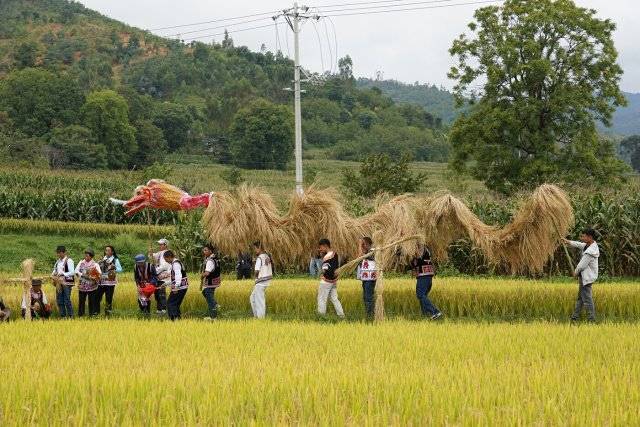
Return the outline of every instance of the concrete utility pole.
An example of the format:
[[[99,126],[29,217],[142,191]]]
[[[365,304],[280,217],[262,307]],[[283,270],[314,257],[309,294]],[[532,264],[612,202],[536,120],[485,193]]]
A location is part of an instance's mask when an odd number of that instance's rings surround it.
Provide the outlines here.
[[[302,149],[301,108],[301,82],[300,73],[301,69],[299,53],[299,45],[300,19],[319,19],[319,16],[308,14],[309,7],[303,6],[299,6],[296,1],[291,9],[282,10],[282,14],[273,17],[274,21],[280,17],[284,17],[293,32],[294,36],[294,100],[295,134],[296,192],[300,195],[304,193],[303,186]],[[292,90],[288,88],[285,90]]]

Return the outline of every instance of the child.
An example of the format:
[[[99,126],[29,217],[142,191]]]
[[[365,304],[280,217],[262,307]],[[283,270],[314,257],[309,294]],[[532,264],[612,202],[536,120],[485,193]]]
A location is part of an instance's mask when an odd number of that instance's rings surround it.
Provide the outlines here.
[[[171,250],[167,250],[164,254],[164,260],[171,266],[170,275],[170,294],[167,303],[168,313],[170,320],[174,321],[181,318],[181,313],[180,308],[185,296],[189,285],[187,275],[183,265],[175,256]]]
[[[42,280],[33,278],[30,291],[31,295],[31,319],[48,319],[51,313],[51,308],[46,295],[42,288]],[[23,318],[25,319],[27,307],[26,298],[23,296],[21,308]]]
[[[259,240],[253,243],[256,256],[255,271],[255,285],[250,297],[250,301],[254,317],[261,319],[266,316],[266,289],[269,286],[273,276],[272,260],[269,254],[266,253],[262,244]]]
[[[155,295],[156,287],[158,283],[155,265],[146,261],[146,257],[142,254],[138,254],[135,258],[134,278],[138,292],[138,304],[141,311],[144,315],[150,315],[150,311],[151,303],[150,301],[151,295]]]
[[[1,297],[0,299],[0,322],[7,322],[10,320],[11,312],[5,305]]]
[[[374,300],[375,289],[377,277],[376,265],[373,256],[369,256],[360,263],[357,270],[357,279],[362,281],[363,297],[366,315],[369,319],[373,318],[375,305]],[[370,252],[373,245],[371,237],[366,237],[361,238],[359,244],[360,256],[363,256]]]
[[[71,299],[71,295],[72,289],[75,284],[75,269],[73,260],[67,256],[65,246],[58,246],[56,249],[57,260],[53,268],[52,274],[52,278],[56,284],[56,301],[61,318],[72,318],[74,314]]]
[[[580,241],[575,241],[563,240],[569,245],[582,251],[582,255],[580,260],[573,273],[573,276],[578,278],[579,290],[573,315],[571,317],[571,321],[576,321],[580,318],[583,307],[587,309],[588,319],[591,323],[595,321],[595,310],[592,291],[592,285],[597,281],[599,270],[598,262],[599,254],[599,246],[595,240],[596,232],[592,229],[585,229],[580,236]]]
[[[317,303],[317,311],[322,316],[326,315],[327,305],[328,300],[330,299],[339,318],[344,318],[344,312],[337,293],[337,284],[338,278],[335,272],[339,266],[339,261],[338,256],[335,252],[331,250],[331,243],[327,238],[319,240],[319,250],[323,258],[322,271],[318,290]]]
[[[84,316],[86,303],[88,298],[89,312],[89,316],[95,316],[99,314],[100,308],[100,303],[98,291],[98,285],[102,273],[99,265],[93,260],[95,253],[91,248],[84,251],[84,259],[78,263],[75,273],[79,278],[79,283],[78,292],[79,297],[78,316]]]
[[[220,274],[221,272],[220,262],[215,253],[213,246],[209,244],[204,246],[203,251],[204,259],[201,270],[201,277],[202,283],[201,285],[203,297],[204,296],[208,306],[209,317],[206,317],[205,320],[211,320],[216,318],[218,305],[214,297],[215,290],[220,286],[221,282]]]
[[[105,247],[103,260],[99,262],[102,273],[98,291],[98,298],[99,304],[102,299],[103,294],[105,297],[105,315],[110,315],[112,311],[114,290],[117,284],[117,273],[121,273],[123,270],[119,259],[113,246],[109,245]]]
[[[413,275],[417,278],[416,289],[416,296],[420,303],[422,314],[426,316],[430,315],[431,320],[435,320],[440,319],[443,315],[433,304],[428,297],[428,295],[432,287],[432,281],[435,271],[431,258],[430,252],[426,246],[422,249],[422,253],[413,258],[411,262],[411,266],[413,270]]]

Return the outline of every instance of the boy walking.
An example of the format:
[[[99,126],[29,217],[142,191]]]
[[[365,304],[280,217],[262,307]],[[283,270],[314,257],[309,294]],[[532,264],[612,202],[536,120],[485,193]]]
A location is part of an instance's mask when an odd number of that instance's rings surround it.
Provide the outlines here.
[[[204,246],[203,251],[204,259],[201,270],[201,283],[202,293],[207,303],[209,316],[204,320],[211,320],[216,318],[218,305],[214,296],[215,290],[221,285],[221,276],[220,278],[221,269],[220,262],[212,245],[208,244]]]
[[[420,303],[421,311],[424,316],[430,316],[430,320],[436,320],[442,318],[443,315],[440,311],[431,301],[428,296],[432,288],[432,282],[435,271],[431,258],[430,250],[425,246],[420,254],[413,258],[411,265],[414,277],[416,277],[416,296]]]
[[[363,260],[359,265],[357,271],[357,279],[362,281],[363,299],[367,319],[373,319],[375,304],[374,299],[377,274],[374,256],[372,255]],[[366,236],[360,239],[359,244],[360,256],[363,256],[369,253],[373,245],[371,238]]]
[[[165,261],[171,266],[170,275],[170,294],[167,303],[167,309],[170,320],[174,321],[181,318],[181,314],[180,307],[186,294],[188,287],[188,280],[186,272],[182,262],[177,259],[172,251],[168,250],[164,254]]]
[[[261,319],[265,317],[266,313],[266,290],[270,284],[273,276],[273,269],[272,260],[269,254],[266,253],[262,244],[260,241],[255,241],[253,245],[256,256],[256,260],[254,269],[255,277],[255,283],[254,288],[250,296],[250,301],[254,317]]]
[[[572,241],[564,239],[564,242],[582,251],[582,256],[572,275],[578,279],[579,288],[575,308],[570,320],[578,321],[584,307],[588,315],[588,319],[591,323],[595,321],[595,310],[592,292],[592,286],[596,281],[598,277],[598,269],[599,247],[595,239],[596,234],[594,230],[589,228],[584,230],[580,237],[580,241]]]
[[[72,318],[74,315],[71,299],[71,295],[72,289],[75,284],[75,268],[73,260],[67,256],[65,246],[57,246],[56,251],[57,259],[51,274],[53,280],[56,285],[56,301],[61,318]]]
[[[335,272],[339,266],[338,254],[331,250],[331,243],[327,238],[319,240],[319,250],[323,258],[322,269],[318,291],[317,304],[317,311],[322,316],[326,315],[328,299],[330,299],[339,318],[344,318],[344,313],[343,308],[337,294],[337,284],[338,278]]]

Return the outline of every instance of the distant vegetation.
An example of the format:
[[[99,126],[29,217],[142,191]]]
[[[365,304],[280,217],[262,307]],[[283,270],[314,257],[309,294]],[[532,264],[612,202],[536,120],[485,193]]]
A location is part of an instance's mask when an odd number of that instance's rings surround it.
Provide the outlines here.
[[[244,47],[236,47],[228,35],[218,43],[184,43],[155,36],[105,17],[76,3],[63,0],[30,1],[11,0],[0,3],[0,152],[4,161],[58,168],[108,169],[140,168],[164,158],[165,153],[207,153],[212,162],[231,163],[244,168],[286,168],[289,155],[275,160],[268,153],[293,151],[290,120],[268,120],[261,126],[272,137],[261,141],[246,133],[247,114],[269,118],[273,110],[288,114],[292,98],[290,93],[282,90],[292,80],[293,64],[279,52],[255,53]],[[378,89],[359,89],[353,79],[351,58],[341,59],[340,73],[329,77],[325,84],[308,88],[303,100],[305,147],[332,159],[360,160],[369,154],[379,152],[426,161],[447,161],[448,146],[440,127],[440,120],[417,105],[398,105]],[[262,149],[257,152],[248,150],[247,140],[259,142]]]

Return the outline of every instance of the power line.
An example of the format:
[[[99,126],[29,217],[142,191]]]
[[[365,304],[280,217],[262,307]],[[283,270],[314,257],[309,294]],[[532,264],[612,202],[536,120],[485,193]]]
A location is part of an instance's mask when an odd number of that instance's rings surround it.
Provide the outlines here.
[[[356,6],[363,5],[372,4],[391,3],[395,3],[407,1],[408,0],[381,0],[377,1],[368,1],[349,3],[336,4],[320,5],[315,5],[313,6],[317,8],[336,7]],[[387,5],[390,6],[394,6],[392,5]]]
[[[329,74],[333,74],[334,70],[334,59],[333,50],[331,45],[327,23],[327,19],[323,19],[322,21],[324,27],[327,44],[329,51],[329,55],[330,65]]]
[[[243,32],[251,30],[265,28],[270,27],[272,26],[271,22],[270,24],[240,29],[229,31],[221,32],[223,33],[210,34],[199,36],[189,38],[182,40],[185,41],[191,41],[203,38],[207,38],[219,36],[223,35],[226,33],[230,34],[234,33]],[[275,25],[281,25],[284,23],[275,23]]]
[[[312,20],[311,22],[313,25],[315,32],[316,33],[319,47],[322,72],[323,73],[325,72],[324,57],[321,39],[319,33],[317,29],[316,23]]]
[[[177,25],[173,26],[161,27],[149,29],[148,31],[159,31],[171,29],[187,27],[222,22],[240,19],[249,18],[266,15],[272,15],[281,11],[275,11],[265,12],[246,15],[228,18],[223,18],[207,21],[198,22],[186,24]]]
[[[503,1],[504,0],[486,0],[484,1],[478,1],[462,3],[451,4],[430,6],[407,8],[390,9],[386,10],[357,12],[341,13],[334,13],[320,16],[323,17],[354,16],[359,15],[364,15],[377,14],[397,12],[410,11],[432,9],[446,8],[459,6],[474,5],[482,4],[495,3]]]
[[[265,17],[243,21],[238,22],[230,23],[223,25],[214,27],[210,27],[201,29],[182,32],[174,34],[163,35],[163,37],[182,36],[180,35],[200,33],[228,27],[233,26],[241,25],[254,22],[262,21],[266,19],[273,19],[270,17]]]
[[[388,5],[382,5],[366,6],[349,8],[329,9],[331,10],[323,9],[323,13],[342,12],[356,11],[360,10],[379,9],[396,10],[396,8],[403,8],[408,6],[412,6],[429,4],[448,3],[443,6],[448,6],[450,2],[455,1],[455,0],[424,0],[420,1],[416,1],[408,2],[400,4]]]

